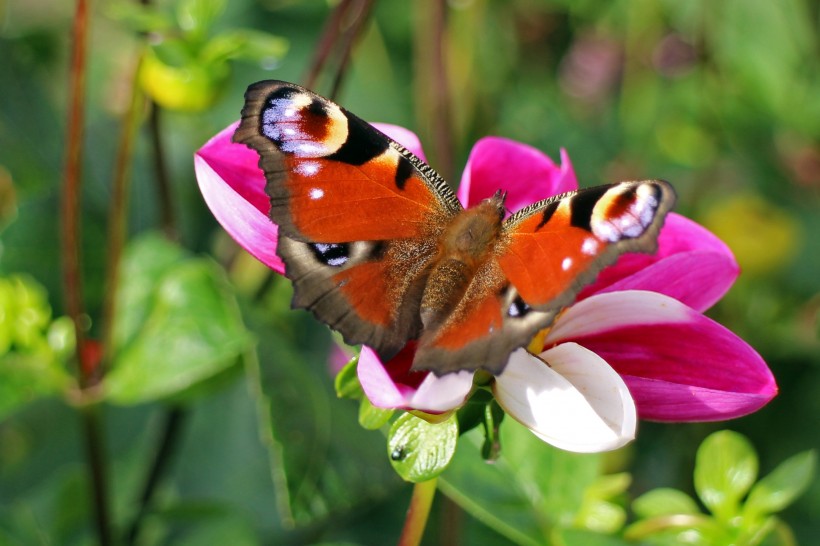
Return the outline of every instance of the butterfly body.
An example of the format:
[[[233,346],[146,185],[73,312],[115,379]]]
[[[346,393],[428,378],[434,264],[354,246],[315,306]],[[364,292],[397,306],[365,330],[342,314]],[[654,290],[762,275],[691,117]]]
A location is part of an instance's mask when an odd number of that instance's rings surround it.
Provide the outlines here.
[[[480,368],[499,374],[512,350],[526,345],[538,331],[550,325],[563,307],[570,304],[584,284],[591,282],[600,269],[626,251],[655,251],[657,233],[675,198],[671,187],[663,181],[624,182],[563,195],[535,203],[505,220],[504,195],[501,191],[468,210],[463,208],[445,182],[424,162],[362,120],[328,100],[291,83],[266,80],[248,88],[242,121],[233,139],[257,150],[267,181],[271,218],[279,227],[277,251],[294,286],[293,306],[310,310],[352,344],[368,344],[386,361],[412,340],[418,341],[412,369],[443,373]]]

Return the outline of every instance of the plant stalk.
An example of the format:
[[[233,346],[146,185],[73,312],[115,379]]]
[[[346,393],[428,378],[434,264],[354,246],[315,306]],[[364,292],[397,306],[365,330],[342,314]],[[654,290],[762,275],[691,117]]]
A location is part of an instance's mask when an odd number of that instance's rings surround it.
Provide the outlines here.
[[[75,325],[77,373],[78,383],[83,391],[96,385],[99,379],[97,368],[99,360],[87,358],[85,330],[86,326],[83,298],[80,244],[80,205],[84,125],[84,109],[89,17],[89,1],[77,0],[72,29],[72,47],[69,80],[69,95],[64,174],[60,208],[62,276],[66,312]],[[90,405],[80,410],[85,441],[95,527],[98,541],[101,546],[112,545],[103,433],[98,406]]]
[[[112,180],[112,191],[109,205],[108,232],[106,259],[106,287],[103,304],[102,315],[103,341],[103,364],[96,372],[98,382],[110,364],[113,353],[113,333],[115,328],[116,306],[120,274],[120,265],[126,238],[129,195],[134,142],[144,101],[137,79],[144,53],[140,52],[134,66],[129,105],[122,122],[121,130]]]
[[[397,546],[418,546],[422,539],[436,490],[437,482],[437,478],[414,484],[413,492],[401,536]]]

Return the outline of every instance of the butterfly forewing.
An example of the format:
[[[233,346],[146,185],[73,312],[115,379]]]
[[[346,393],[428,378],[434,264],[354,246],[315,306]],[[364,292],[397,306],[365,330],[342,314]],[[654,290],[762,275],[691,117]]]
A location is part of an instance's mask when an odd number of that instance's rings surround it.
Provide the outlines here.
[[[581,288],[593,280],[602,268],[614,262],[624,252],[654,252],[657,244],[657,236],[666,214],[674,203],[674,192],[669,184],[663,181],[624,182],[586,189],[535,204],[509,218],[505,224],[505,241],[499,248],[498,261],[506,276],[529,306],[544,311],[562,307],[571,303]]]
[[[241,123],[234,137],[235,141],[245,143],[260,152],[260,163],[268,182],[266,190],[271,200],[270,216],[286,236],[307,241],[330,243],[421,237],[429,226],[440,225],[461,208],[453,193],[434,171],[412,154],[367,123],[328,100],[294,84],[274,81],[256,83],[248,89]]]
[[[266,81],[251,85],[246,94],[246,104],[234,140],[254,148],[260,155],[260,165],[267,179],[266,191],[271,200],[270,218],[279,225],[278,253],[286,265],[286,275],[294,282],[294,307],[309,309],[321,320],[342,333],[348,343],[370,345],[385,359],[399,350],[409,338],[419,335],[418,302],[429,264],[437,250],[435,242],[442,228],[462,208],[443,180],[421,160],[365,122],[330,101],[288,82]]]

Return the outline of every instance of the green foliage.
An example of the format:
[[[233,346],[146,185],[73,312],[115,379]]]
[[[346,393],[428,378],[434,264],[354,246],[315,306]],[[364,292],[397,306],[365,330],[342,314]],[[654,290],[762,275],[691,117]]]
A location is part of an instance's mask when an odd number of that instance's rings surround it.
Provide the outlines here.
[[[227,84],[230,73],[229,60],[244,60],[270,67],[276,66],[289,48],[286,40],[268,33],[252,29],[230,29],[215,34],[213,30],[228,5],[225,0],[180,0],[173,13],[160,7],[121,0],[109,6],[109,15],[129,26],[135,31],[152,33],[155,37],[143,62],[140,72],[140,82],[144,91],[161,106],[173,110],[194,112],[203,110],[213,104]]]
[[[646,493],[634,501],[633,508],[639,519],[626,529],[625,537],[651,544],[677,544],[683,542],[688,544],[754,546],[761,544],[780,545],[794,545],[789,528],[775,515],[794,501],[812,482],[817,455],[812,451],[803,452],[788,459],[779,465],[768,475],[756,483],[758,464],[756,451],[744,436],[731,431],[719,431],[707,437],[698,450],[694,474],[695,488],[702,503],[712,514],[702,513],[696,502],[683,492],[667,488],[657,489]]]
[[[0,277],[0,421],[29,403],[42,397],[58,395],[72,384],[66,366],[74,347],[74,330],[72,322],[64,317],[53,319],[45,288],[29,277],[22,274],[8,277]]]
[[[244,327],[232,290],[218,266],[208,259],[192,257],[176,246],[155,234],[135,239],[124,256],[118,302],[112,368],[105,380],[105,390],[110,401],[123,404],[141,403],[171,397],[184,396],[186,392],[223,373],[239,363],[239,357],[251,347],[253,339]]]
[[[392,466],[403,479],[412,482],[421,482],[436,478],[449,465],[455,452],[458,436],[458,424],[454,414],[441,421],[431,422],[409,413],[403,413],[392,425],[388,434],[387,449]]]

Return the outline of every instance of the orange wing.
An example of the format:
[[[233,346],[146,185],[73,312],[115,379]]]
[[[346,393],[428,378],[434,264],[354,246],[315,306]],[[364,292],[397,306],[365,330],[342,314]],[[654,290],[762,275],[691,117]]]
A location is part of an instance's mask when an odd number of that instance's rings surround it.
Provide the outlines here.
[[[349,344],[368,344],[387,359],[421,331],[418,309],[429,263],[436,256],[438,235],[449,220],[462,208],[444,180],[416,156],[362,120],[332,102],[294,84],[267,80],[248,87],[241,123],[233,138],[257,150],[267,182],[266,190],[271,202],[270,217],[279,227],[278,254],[286,264],[286,275],[294,284],[293,306],[310,310],[321,320],[341,333]]]
[[[499,247],[498,261],[505,275],[528,306],[543,311],[560,308],[572,302],[580,289],[592,281],[602,268],[612,263],[624,252],[655,252],[657,244],[657,236],[666,215],[675,201],[674,189],[665,181],[624,182],[591,188],[537,203],[510,217],[505,223],[506,242]]]
[[[439,224],[460,210],[460,204],[445,182],[428,166],[414,155],[367,123],[330,101],[294,84],[276,81],[263,81],[248,87],[241,123],[234,136],[235,141],[244,143],[260,152],[260,163],[268,182],[266,190],[271,199],[270,215],[285,236],[311,242],[334,243],[421,237],[432,224]]]
[[[496,374],[502,371],[511,352],[528,344],[538,331],[549,326],[563,307],[572,303],[582,287],[593,280],[599,270],[613,262],[624,252],[654,252],[657,236],[666,214],[674,203],[674,191],[665,181],[626,182],[583,190],[537,203],[515,214],[505,222],[502,236],[491,259],[478,272],[461,302],[446,321],[435,332],[423,332],[413,369],[430,369],[439,374],[470,368],[482,368]]]

